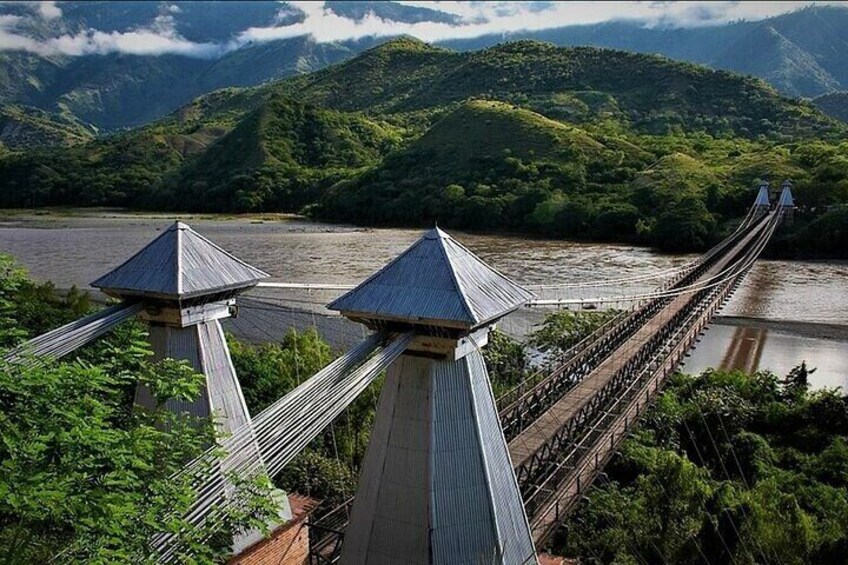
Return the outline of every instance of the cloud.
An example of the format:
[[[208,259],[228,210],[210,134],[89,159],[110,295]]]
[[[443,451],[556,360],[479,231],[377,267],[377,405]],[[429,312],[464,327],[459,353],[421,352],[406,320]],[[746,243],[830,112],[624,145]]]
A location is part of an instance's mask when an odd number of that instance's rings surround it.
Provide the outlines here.
[[[0,50],[14,50],[25,51],[44,56],[54,56],[58,55],[75,56],[116,53],[135,55],[151,55],[174,54],[200,58],[214,58],[220,56],[226,47],[213,43],[198,43],[189,41],[179,36],[175,28],[174,11],[167,6],[149,27],[123,32],[104,32],[94,29],[88,29],[76,34],[66,34],[45,39],[37,40],[19,31],[26,22],[25,16],[0,16]],[[29,3],[38,17],[50,19],[62,16],[61,12],[54,2]]]
[[[491,29],[495,33],[506,27],[513,31],[546,29],[571,25],[583,25],[615,20],[630,20],[640,22],[647,26],[696,27],[722,24],[740,20],[756,21],[788,12],[814,4],[821,5],[845,5],[844,1],[813,2],[808,0],[773,2],[747,1],[610,1],[606,2],[584,1],[541,2],[469,1],[440,0],[432,1],[399,0],[399,3],[410,6],[431,8],[459,16],[466,22],[475,23],[479,30]]]
[[[740,20],[759,20],[811,5],[810,1],[764,2],[729,1],[717,2],[675,2],[659,1],[611,2],[574,1],[562,2],[468,2],[448,0],[431,2],[407,0],[401,4],[444,11],[458,16],[461,23],[421,22],[407,23],[388,20],[371,13],[358,20],[342,17],[325,8],[324,2],[289,2],[282,5],[274,24],[267,27],[255,27],[244,30],[226,43],[198,43],[189,41],[177,34],[174,19],[181,12],[176,4],[165,5],[161,13],[149,27],[121,32],[104,32],[91,28],[74,35],[67,34],[38,41],[16,30],[22,28],[20,16],[0,16],[0,50],[24,50],[43,55],[84,55],[116,53],[139,55],[159,55],[168,53],[200,58],[214,58],[248,45],[308,35],[318,42],[326,42],[407,35],[429,42],[477,37],[483,35],[535,31],[570,25],[589,24],[615,20],[636,21],[648,27],[700,27]],[[61,17],[61,10],[55,2],[28,3],[35,17],[53,19]],[[817,2],[817,4],[841,4],[837,2]]]
[[[43,18],[48,19],[53,19],[58,18],[62,16],[62,12],[61,10],[55,1],[39,1],[41,2],[36,2],[38,11]]]

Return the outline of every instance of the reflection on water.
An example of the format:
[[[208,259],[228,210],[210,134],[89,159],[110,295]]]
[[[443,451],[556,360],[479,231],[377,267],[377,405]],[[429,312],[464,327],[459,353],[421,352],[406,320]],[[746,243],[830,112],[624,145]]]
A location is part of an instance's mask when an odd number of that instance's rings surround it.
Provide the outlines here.
[[[750,372],[756,370],[770,370],[781,376],[785,376],[794,367],[805,361],[811,367],[816,367],[817,371],[809,377],[813,388],[841,387],[848,392],[848,345],[845,341],[804,336],[793,333],[748,326],[731,326],[718,323],[712,325],[691,353],[681,370],[688,373],[697,374],[709,368],[729,370],[738,369]]]
[[[844,262],[798,262],[761,260],[757,262],[738,290],[721,312],[726,315],[779,320],[792,320],[839,324],[848,324],[848,265]]]

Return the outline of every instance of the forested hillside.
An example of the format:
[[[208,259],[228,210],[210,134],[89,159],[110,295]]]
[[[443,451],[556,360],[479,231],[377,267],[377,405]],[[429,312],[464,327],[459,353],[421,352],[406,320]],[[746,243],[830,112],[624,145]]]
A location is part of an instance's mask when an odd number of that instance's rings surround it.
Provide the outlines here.
[[[848,123],[848,91],[841,91],[828,94],[818,97],[813,100],[814,105],[820,109],[824,113],[832,117]]]
[[[295,5],[268,0],[243,2],[172,2],[64,1],[57,5],[58,17],[38,17],[34,3],[0,2],[0,26],[24,39],[0,43],[0,103],[33,106],[53,114],[68,113],[106,133],[142,125],[168,114],[198,96],[218,88],[255,85],[324,68],[391,39],[380,35],[318,38],[304,31],[283,33],[286,27],[301,24],[308,15]],[[680,26],[671,21],[649,26],[646,21],[617,19],[590,25],[574,25],[470,37],[468,27],[480,24],[440,10],[392,2],[324,2],[326,12],[344,19],[342,28],[355,28],[369,18],[397,24],[400,31],[405,24],[430,24],[455,27],[459,39],[445,39],[439,44],[462,51],[476,50],[507,41],[530,39],[566,46],[591,46],[666,56],[716,68],[751,74],[765,80],[787,96],[813,97],[848,88],[848,9],[840,6],[814,6],[758,21],[739,21],[718,25]],[[147,30],[159,34],[151,43],[177,42],[179,48],[160,50],[144,41],[126,53],[108,42],[106,51],[87,52],[94,35],[116,37]],[[16,43],[43,45],[62,37],[65,51],[18,49]],[[249,29],[263,29],[280,36],[259,41],[247,40],[239,36]],[[544,10],[546,2],[537,2],[536,10]],[[557,17],[552,15],[551,26],[557,26]]]
[[[231,88],[205,95],[154,125],[69,149],[11,152],[0,159],[0,206],[101,205],[222,212],[303,211],[321,219],[369,224],[432,225],[487,230],[516,230],[552,236],[640,242],[672,249],[699,249],[711,243],[747,211],[759,180],[794,179],[798,203],[817,212],[799,215],[799,230],[825,207],[848,203],[848,145],[845,124],[827,117],[808,102],[787,99],[758,79],[677,62],[661,57],[590,48],[561,48],[534,42],[517,42],[475,52],[456,52],[404,38],[375,47],[350,61],[317,72],[252,88]],[[802,254],[811,250],[790,240],[785,249]]]
[[[68,115],[55,115],[36,108],[13,105],[0,105],[0,144],[12,149],[26,149],[32,147],[69,146],[81,144],[94,139],[96,131]]]
[[[738,21],[722,25],[683,27],[668,25],[647,26],[637,21],[615,20],[589,25],[574,25],[538,31],[524,31],[448,41],[443,44],[456,49],[479,49],[509,40],[531,39],[549,42],[562,46],[592,46],[620,49],[641,53],[655,53],[712,67],[754,75],[770,83],[785,95],[810,97],[848,88],[848,42],[845,37],[848,26],[848,10],[843,6],[814,5],[760,21]]]

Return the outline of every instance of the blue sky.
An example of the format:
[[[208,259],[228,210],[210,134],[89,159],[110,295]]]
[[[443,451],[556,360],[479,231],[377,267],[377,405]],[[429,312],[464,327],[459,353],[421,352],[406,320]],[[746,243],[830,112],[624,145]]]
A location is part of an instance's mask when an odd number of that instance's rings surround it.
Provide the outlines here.
[[[26,19],[31,18],[54,20],[62,18],[62,2],[28,2],[28,16],[0,16],[0,50],[21,50],[44,55],[65,55],[74,56],[117,52],[144,55],[172,53],[195,57],[213,58],[252,44],[307,35],[319,42],[339,41],[367,37],[383,37],[407,34],[429,42],[476,37],[485,34],[499,34],[626,19],[647,27],[699,27],[722,24],[739,20],[760,20],[811,5],[810,1],[754,2],[739,1],[681,2],[658,1],[614,2],[563,1],[559,2],[487,2],[402,0],[403,4],[448,12],[458,17],[458,24],[432,22],[404,23],[383,19],[371,13],[359,21],[341,17],[326,9],[323,2],[280,2],[280,14],[296,10],[305,13],[304,21],[288,25],[275,24],[245,29],[224,43],[194,43],[180,36],[173,21],[180,11],[178,3],[163,3],[161,14],[155,21],[136,29],[115,32],[87,29],[77,33],[39,39],[26,35]],[[848,2],[814,2],[818,5],[832,4],[848,6]]]

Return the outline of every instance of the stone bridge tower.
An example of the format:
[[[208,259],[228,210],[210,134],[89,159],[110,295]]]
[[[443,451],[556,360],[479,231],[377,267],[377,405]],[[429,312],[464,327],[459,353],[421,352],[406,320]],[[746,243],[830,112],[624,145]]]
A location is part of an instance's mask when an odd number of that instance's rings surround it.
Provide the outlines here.
[[[254,286],[269,275],[235,257],[193,230],[183,222],[176,222],[159,236],[118,267],[91,283],[108,295],[130,302],[139,301],[145,306],[140,316],[149,323],[149,339],[156,361],[166,358],[185,360],[199,373],[205,375],[206,381],[201,394],[191,401],[168,400],[166,406],[170,411],[202,417],[214,417],[218,433],[226,437],[251,420],[219,320],[229,317],[238,294]],[[136,392],[136,404],[153,408],[155,401],[146,387],[140,387]],[[236,538],[236,552],[258,537],[254,532]],[[289,520],[291,513],[286,497],[280,496],[280,520]],[[221,469],[226,470],[229,460],[223,459]]]
[[[782,184],[780,198],[779,196],[778,205],[784,212],[784,220],[787,225],[794,225],[794,215],[795,207],[794,198],[792,192],[792,182],[787,178]]]
[[[402,563],[459,565],[494,564],[512,565],[537,563],[529,526],[498,417],[495,401],[481,351],[495,322],[530,299],[532,294],[491,268],[438,227],[430,231],[380,271],[328,306],[373,329],[415,332],[416,337],[407,350],[388,370],[343,547],[341,562],[346,565],[374,565]]]
[[[759,217],[769,212],[770,208],[769,183],[767,182],[761,182],[754,204],[755,212],[755,216]]]

